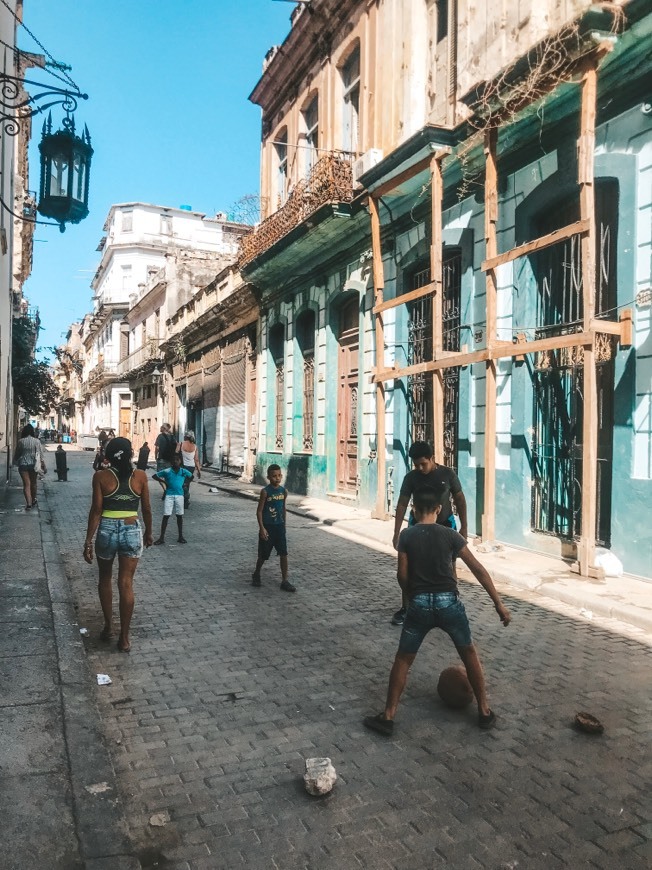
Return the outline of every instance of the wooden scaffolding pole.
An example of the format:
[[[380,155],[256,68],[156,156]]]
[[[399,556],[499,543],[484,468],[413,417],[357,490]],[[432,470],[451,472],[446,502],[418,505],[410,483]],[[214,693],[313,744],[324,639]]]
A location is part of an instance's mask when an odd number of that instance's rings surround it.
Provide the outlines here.
[[[443,158],[437,155],[432,158],[430,165],[431,177],[431,227],[430,268],[431,284],[434,290],[432,298],[432,337],[433,359],[437,358],[443,347],[442,302],[443,287],[442,214],[443,180],[441,162]],[[433,416],[433,447],[435,460],[439,465],[444,463],[444,433],[445,421],[443,375],[442,370],[434,370],[432,374]]]
[[[585,330],[590,327],[594,317],[595,297],[595,256],[596,246],[594,168],[595,130],[597,90],[597,64],[586,70],[582,80],[581,91],[580,130],[578,149],[578,181],[580,188],[580,220],[588,223],[588,230],[581,239],[582,263],[583,325]],[[598,429],[597,386],[595,345],[584,346],[583,367],[583,386],[581,532],[578,554],[580,574],[588,575],[594,567],[597,514],[597,467]]]
[[[487,541],[495,539],[495,465],[496,443],[496,361],[490,358],[486,363],[485,398],[484,467],[484,493],[482,523],[482,540]],[[485,235],[486,249],[485,260],[490,261],[497,256],[497,237],[496,226],[498,214],[497,163],[497,129],[492,129],[485,132]],[[497,314],[496,301],[497,291],[495,269],[490,267],[486,272],[486,347],[490,352],[496,339],[496,328]]]
[[[383,303],[384,283],[384,272],[382,256],[380,223],[377,200],[370,195],[369,206],[371,219],[372,267],[374,290],[376,373],[384,369],[384,331],[383,312],[377,308]],[[386,479],[386,441],[385,418],[385,384],[377,381],[375,395],[376,401],[377,449],[377,481],[376,502],[372,517],[386,520],[387,515],[385,491]]]

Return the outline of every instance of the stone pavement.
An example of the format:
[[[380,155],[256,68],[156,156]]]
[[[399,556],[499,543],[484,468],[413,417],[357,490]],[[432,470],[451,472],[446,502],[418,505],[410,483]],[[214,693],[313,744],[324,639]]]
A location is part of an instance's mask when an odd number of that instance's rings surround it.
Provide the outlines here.
[[[105,740],[116,773],[115,790],[127,818],[130,854],[90,868],[164,867],[173,870],[253,868],[468,868],[649,868],[652,856],[650,633],[615,619],[580,617],[576,607],[498,582],[514,620],[505,630],[479,586],[462,583],[462,593],[485,667],[498,725],[494,732],[479,732],[472,710],[450,711],[438,701],[435,688],[439,670],[455,661],[455,651],[444,635],[429,636],[414,666],[391,741],[364,731],[362,716],[380,709],[400,630],[388,625],[398,601],[394,556],[355,531],[341,537],[343,518],[330,525],[307,516],[289,516],[290,576],[299,588],[295,596],[280,592],[277,560],[264,567],[262,589],[250,587],[257,530],[252,502],[195,484],[184,530],[189,545],[169,544],[146,551],[138,568],[131,655],[99,642],[101,617],[96,596],[96,570],[80,559],[90,492],[90,454],[70,452],[70,484],[46,483],[49,514],[37,518],[53,535],[60,554],[77,608],[77,621],[91,632],[77,655],[88,682],[88,715],[100,714],[99,749]],[[301,781],[305,757],[330,755],[340,779],[328,798],[309,798]],[[577,710],[589,710],[606,724],[602,738],[580,734],[570,726]],[[99,688],[93,681],[97,672],[110,674],[113,684]],[[155,529],[160,521],[161,501],[154,497]],[[67,753],[79,755],[73,732]]]
[[[526,589],[573,606],[584,618],[591,619],[596,616],[618,619],[652,633],[652,582],[626,575],[618,578],[594,579],[580,576],[572,571],[569,564],[563,560],[500,544],[488,553],[479,542],[470,547],[490,571],[495,579],[519,589]],[[368,512],[330,501],[291,494],[288,500],[288,510],[329,526],[335,533],[374,547],[381,552],[392,554],[393,520],[385,522],[371,519]],[[219,474],[205,468],[201,483],[256,500],[261,487],[240,481],[229,475]],[[461,572],[467,581],[473,579],[462,565]]]
[[[12,485],[0,492],[0,795],[0,866],[5,870],[31,870],[36,867],[51,870],[106,870],[123,865],[119,856],[129,853],[126,824],[120,807],[114,775],[95,701],[95,692],[83,650],[70,589],[53,536],[52,522],[43,496],[38,511],[25,512],[21,485],[14,469]]]

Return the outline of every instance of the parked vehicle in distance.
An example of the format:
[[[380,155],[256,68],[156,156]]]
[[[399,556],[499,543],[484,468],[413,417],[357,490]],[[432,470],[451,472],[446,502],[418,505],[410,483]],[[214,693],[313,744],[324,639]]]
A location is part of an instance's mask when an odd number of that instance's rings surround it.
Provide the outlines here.
[[[78,444],[85,450],[96,450],[98,446],[98,440],[97,435],[93,434],[83,434],[78,437]]]

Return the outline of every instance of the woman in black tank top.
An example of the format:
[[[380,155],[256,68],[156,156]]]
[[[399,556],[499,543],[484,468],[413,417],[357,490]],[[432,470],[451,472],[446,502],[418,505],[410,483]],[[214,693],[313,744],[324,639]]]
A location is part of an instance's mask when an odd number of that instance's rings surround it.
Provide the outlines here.
[[[147,475],[142,471],[133,469],[132,460],[133,451],[129,439],[113,438],[107,445],[105,455],[110,464],[109,468],[97,471],[93,478],[93,494],[83,555],[86,562],[92,564],[94,547],[99,570],[99,596],[104,618],[104,626],[100,634],[102,640],[109,641],[113,635],[113,610],[112,573],[114,558],[118,556],[118,582],[120,621],[120,634],[117,645],[120,651],[130,652],[129,629],[134,606],[133,579],[143,547],[152,545],[152,516]],[[139,504],[142,512],[144,531],[138,517]],[[95,548],[92,540],[96,532]]]

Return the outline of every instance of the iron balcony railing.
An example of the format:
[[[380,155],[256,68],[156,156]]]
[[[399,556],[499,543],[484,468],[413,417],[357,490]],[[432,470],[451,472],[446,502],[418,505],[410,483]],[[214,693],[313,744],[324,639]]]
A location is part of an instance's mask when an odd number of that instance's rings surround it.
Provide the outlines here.
[[[116,373],[119,376],[126,376],[140,368],[150,361],[163,359],[159,347],[159,341],[156,339],[148,339],[145,344],[138,348],[117,364]]]
[[[118,362],[110,361],[105,361],[101,360],[96,366],[89,371],[88,378],[89,385],[92,385],[101,380],[113,378],[117,373]]]
[[[308,177],[297,183],[283,206],[265,220],[253,231],[241,239],[239,262],[240,269],[245,266],[267,250],[326,203],[349,202],[353,199],[352,163],[349,155],[335,152],[323,157],[316,162]]]

